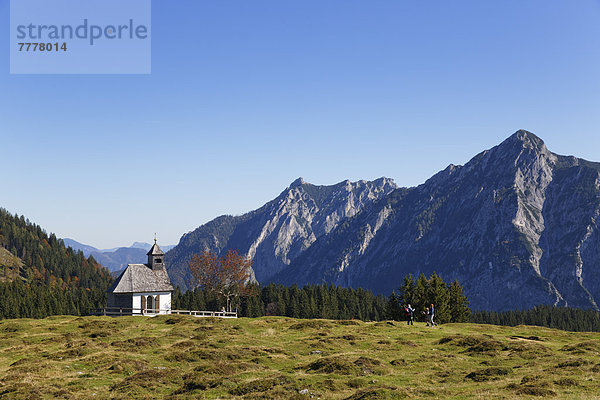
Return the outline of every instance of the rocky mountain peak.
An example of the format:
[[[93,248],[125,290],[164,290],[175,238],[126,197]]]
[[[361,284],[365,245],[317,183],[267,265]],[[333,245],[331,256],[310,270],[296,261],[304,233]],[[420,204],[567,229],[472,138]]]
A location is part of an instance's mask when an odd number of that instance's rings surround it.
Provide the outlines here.
[[[528,131],[522,129],[517,131],[498,146],[498,148],[507,150],[512,149],[521,151],[525,149],[533,151],[537,153],[549,153],[545,145],[543,140],[534,134]]]
[[[301,176],[291,183],[289,187],[292,188],[296,188],[301,186],[305,184],[306,183]]]

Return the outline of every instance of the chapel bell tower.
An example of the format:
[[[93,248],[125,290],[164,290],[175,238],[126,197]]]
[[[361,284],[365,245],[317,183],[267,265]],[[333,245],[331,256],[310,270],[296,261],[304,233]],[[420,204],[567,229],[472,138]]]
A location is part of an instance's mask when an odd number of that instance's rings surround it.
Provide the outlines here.
[[[154,242],[155,242],[147,254],[148,258],[148,267],[154,270],[162,270],[164,267],[164,252],[160,248],[157,243],[157,239],[155,237]]]

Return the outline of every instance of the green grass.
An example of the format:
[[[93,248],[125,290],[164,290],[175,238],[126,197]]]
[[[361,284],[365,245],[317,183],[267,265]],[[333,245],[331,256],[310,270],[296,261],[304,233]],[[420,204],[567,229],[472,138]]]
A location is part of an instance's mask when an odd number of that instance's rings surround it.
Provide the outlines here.
[[[225,398],[286,399],[320,398],[324,399],[465,398],[522,398],[545,397],[580,399],[598,398],[600,391],[600,334],[566,332],[536,327],[505,327],[469,324],[450,324],[428,329],[423,325],[409,326],[400,322],[365,323],[358,321],[303,320],[279,317],[229,320],[178,316],[144,317],[76,317],[62,316],[36,320],[25,319],[0,321],[0,398],[20,399],[51,398],[80,399]]]

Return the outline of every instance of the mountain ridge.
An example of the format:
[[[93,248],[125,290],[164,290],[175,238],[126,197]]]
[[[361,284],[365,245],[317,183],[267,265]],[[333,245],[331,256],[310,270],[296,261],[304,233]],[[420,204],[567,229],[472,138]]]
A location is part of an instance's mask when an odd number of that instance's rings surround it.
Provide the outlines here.
[[[258,209],[240,216],[221,216],[182,237],[179,244],[165,256],[175,285],[191,280],[184,258],[207,249],[218,253],[227,249],[234,249],[253,258],[256,277],[263,284],[271,282],[300,285],[325,283],[370,289],[377,293],[388,294],[399,287],[404,276],[438,272],[447,281],[457,279],[464,287],[474,309],[496,310],[527,309],[539,304],[563,305],[597,309],[600,296],[600,233],[596,222],[600,219],[600,163],[551,152],[540,137],[526,130],[518,130],[499,144],[476,155],[464,165],[449,165],[416,187],[389,186],[385,177],[375,181],[341,182],[328,186],[316,186],[298,178],[276,198]]]
[[[550,152],[540,138],[529,132],[520,130],[498,145],[477,155],[463,166],[448,166],[421,185],[390,194],[387,203],[379,202],[353,219],[345,230],[337,230],[333,236],[321,239],[283,271],[277,274],[271,281],[289,284],[319,283],[323,280],[345,286],[352,286],[359,282],[378,293],[386,293],[397,288],[402,277],[409,273],[442,273],[445,279],[460,279],[475,309],[496,309],[527,308],[540,303],[598,308],[594,298],[600,297],[600,288],[595,282],[600,256],[588,246],[581,258],[587,257],[589,268],[583,273],[583,262],[569,263],[569,254],[576,252],[577,243],[567,244],[562,236],[569,226],[553,209],[560,208],[579,220],[577,225],[590,232],[586,240],[599,244],[595,220],[598,213],[599,164]],[[594,201],[594,207],[568,207],[557,198],[559,194],[565,195],[563,188],[571,185],[587,189],[587,196],[584,200],[580,191],[568,191],[574,196],[570,205]],[[575,281],[569,279],[569,274],[576,275]]]
[[[258,281],[262,281],[281,269],[309,247],[320,236],[328,233],[349,216],[353,215],[365,206],[394,190],[396,186],[390,178],[380,178],[374,181],[365,181],[351,182],[347,180],[330,186],[310,184],[299,178],[294,181],[273,200],[259,208],[239,216],[221,216],[182,236],[179,244],[165,255],[165,262],[174,285],[186,288],[192,278],[186,265],[192,254],[207,250],[219,254],[227,250],[236,250],[254,259],[254,273]]]

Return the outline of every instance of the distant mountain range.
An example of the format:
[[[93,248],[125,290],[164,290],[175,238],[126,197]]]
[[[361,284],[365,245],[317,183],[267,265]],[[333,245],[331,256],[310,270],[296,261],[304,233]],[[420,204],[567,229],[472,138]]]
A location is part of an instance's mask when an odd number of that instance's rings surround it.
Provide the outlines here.
[[[504,310],[531,307],[538,304],[555,304],[597,309],[600,298],[600,164],[550,152],[541,139],[522,129],[497,146],[479,154],[463,166],[450,165],[418,187],[398,188],[390,179],[382,178],[372,182],[344,182],[331,186],[315,186],[298,179],[274,200],[259,209],[240,216],[222,216],[183,236],[178,245],[166,254],[169,273],[174,283],[185,288],[189,282],[187,263],[191,255],[206,249],[220,254],[229,249],[235,249],[253,258],[256,277],[260,283],[276,282],[299,285],[328,282],[344,286],[369,288],[378,293],[387,294],[399,287],[404,275],[439,272],[446,281],[457,279],[462,283],[474,309]]]
[[[92,246],[80,243],[72,239],[67,238],[63,239],[65,246],[69,246],[76,250],[81,250],[86,257],[93,256],[95,260],[113,272],[119,271],[125,268],[129,263],[144,263],[148,260],[146,254],[152,245],[144,242],[134,242],[130,247],[120,247],[109,249],[98,249]],[[173,248],[175,245],[166,245],[161,247],[165,252]]]

